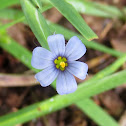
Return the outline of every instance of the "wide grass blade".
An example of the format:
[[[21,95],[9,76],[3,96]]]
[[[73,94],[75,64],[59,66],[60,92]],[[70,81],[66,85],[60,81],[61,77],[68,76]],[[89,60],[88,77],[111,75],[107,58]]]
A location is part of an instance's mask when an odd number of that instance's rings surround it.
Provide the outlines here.
[[[49,49],[47,41],[47,38],[50,34],[51,36],[50,29],[49,30],[48,26],[44,18],[41,14],[32,4],[29,0],[21,0],[21,4],[26,18],[28,23],[30,26],[30,27],[38,40],[41,45],[42,46],[47,49]]]
[[[80,15],[75,9],[72,5],[68,4],[65,0],[59,0],[61,1],[57,0],[50,0],[51,3],[65,16],[81,34],[88,40],[90,40],[98,38],[97,36],[90,28],[86,23],[82,17]]]

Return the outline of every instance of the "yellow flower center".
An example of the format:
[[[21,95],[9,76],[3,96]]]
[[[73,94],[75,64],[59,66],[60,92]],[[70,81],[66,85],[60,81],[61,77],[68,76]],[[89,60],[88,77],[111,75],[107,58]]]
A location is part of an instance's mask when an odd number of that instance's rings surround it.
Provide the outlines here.
[[[65,66],[65,62],[60,62],[60,65],[63,69]]]
[[[58,58],[54,60],[54,62],[56,66],[56,68],[62,70],[60,71],[64,71],[67,66],[68,66],[67,59],[64,57],[59,56]]]

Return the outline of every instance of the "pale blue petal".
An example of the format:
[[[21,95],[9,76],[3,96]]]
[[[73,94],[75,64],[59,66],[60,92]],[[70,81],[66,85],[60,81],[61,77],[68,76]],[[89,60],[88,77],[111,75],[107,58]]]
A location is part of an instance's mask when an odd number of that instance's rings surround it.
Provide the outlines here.
[[[52,52],[57,56],[63,56],[65,52],[65,41],[64,36],[60,34],[55,34],[57,35],[52,35],[47,38],[47,39],[49,46],[49,47],[51,51]]]
[[[86,51],[86,47],[85,46],[78,37],[74,36],[73,36],[68,42],[66,46],[65,53],[65,55],[68,59],[69,60],[71,61],[76,60],[80,58],[84,55]]]
[[[57,78],[56,87],[57,92],[61,95],[66,94],[68,94],[74,92],[77,88],[77,84],[75,79],[74,76],[67,71],[63,72],[60,72]]]
[[[77,61],[72,61],[68,63],[68,65],[67,70],[72,74],[80,79],[84,80],[86,77],[88,70],[88,65],[85,63]]]
[[[53,61],[54,57],[52,53],[44,48],[40,47],[36,47],[33,51],[33,53],[31,63],[32,66],[37,69],[43,69],[49,66],[53,65]]]
[[[54,67],[49,67],[40,72],[35,75],[35,78],[38,79],[36,80],[40,82],[41,86],[45,87],[49,85],[55,80],[58,75],[59,71]]]

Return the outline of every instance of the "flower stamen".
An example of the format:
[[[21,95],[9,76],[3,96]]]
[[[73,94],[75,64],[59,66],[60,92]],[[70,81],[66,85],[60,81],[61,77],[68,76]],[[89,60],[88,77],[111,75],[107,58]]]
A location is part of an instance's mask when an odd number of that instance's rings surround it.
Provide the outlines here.
[[[67,59],[64,57],[59,56],[58,58],[54,60],[54,62],[56,66],[56,68],[62,70],[60,71],[64,71],[66,69],[64,68],[68,66]]]
[[[60,62],[60,65],[63,69],[65,66],[65,62]]]

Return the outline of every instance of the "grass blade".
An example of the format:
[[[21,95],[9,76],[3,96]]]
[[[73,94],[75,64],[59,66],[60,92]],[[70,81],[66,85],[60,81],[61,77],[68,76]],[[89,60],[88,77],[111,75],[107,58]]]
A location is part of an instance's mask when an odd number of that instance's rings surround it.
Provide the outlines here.
[[[21,4],[26,18],[28,23],[30,26],[30,27],[38,40],[41,45],[42,46],[47,49],[49,49],[47,41],[47,37],[51,34],[47,24],[44,18],[38,10],[31,4],[29,0],[21,0]]]
[[[84,100],[83,100],[76,102],[76,105],[83,111],[85,111],[83,112],[95,121],[95,122],[101,126],[119,126],[119,124],[117,124],[117,122],[112,118],[101,108],[97,105],[91,100],[90,99],[86,99]]]
[[[72,5],[68,4],[65,0],[59,0],[61,1],[57,0],[50,0],[51,3],[65,16],[71,23],[87,40],[90,40],[98,38],[97,36],[90,28],[85,22],[83,19],[75,9]]]

